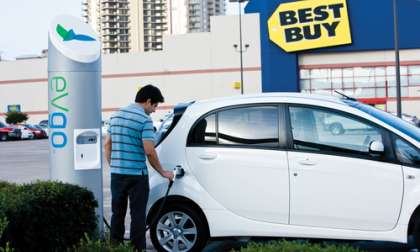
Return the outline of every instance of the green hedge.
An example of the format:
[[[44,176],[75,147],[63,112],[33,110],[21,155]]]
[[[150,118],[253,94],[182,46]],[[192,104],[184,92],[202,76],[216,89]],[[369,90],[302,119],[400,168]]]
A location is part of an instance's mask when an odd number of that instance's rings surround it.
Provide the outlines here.
[[[15,185],[2,182],[0,185],[0,211],[7,219],[8,223],[0,240],[0,247],[5,247],[7,243],[19,251],[62,251],[77,244],[85,235],[94,236],[97,228],[97,219],[95,213],[95,209],[98,205],[92,192],[78,186],[59,182],[38,182],[22,185]]]
[[[77,246],[73,246],[73,248],[69,249],[68,252],[133,252],[134,250],[132,246],[128,243],[118,244],[113,244],[108,240],[110,239],[104,240],[91,240],[87,235]]]
[[[273,241],[266,243],[251,243],[246,247],[238,251],[243,252],[361,252],[361,250],[352,247],[348,245],[337,245],[315,244],[311,244],[307,242],[290,241],[286,241]]]

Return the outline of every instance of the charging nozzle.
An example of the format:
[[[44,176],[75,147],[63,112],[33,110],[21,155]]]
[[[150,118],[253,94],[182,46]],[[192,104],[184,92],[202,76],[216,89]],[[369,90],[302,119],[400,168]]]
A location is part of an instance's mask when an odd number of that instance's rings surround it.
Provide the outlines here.
[[[173,171],[174,175],[174,177],[173,181],[175,181],[177,179],[182,178],[185,174],[185,172],[181,165],[177,165],[174,169]]]

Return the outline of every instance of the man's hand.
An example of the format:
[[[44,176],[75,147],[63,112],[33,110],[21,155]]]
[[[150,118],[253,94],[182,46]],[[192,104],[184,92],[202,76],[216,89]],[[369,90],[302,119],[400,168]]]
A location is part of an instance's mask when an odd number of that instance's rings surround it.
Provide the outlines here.
[[[168,171],[164,171],[160,174],[164,177],[167,178],[171,181],[175,180],[174,179],[174,175],[173,172]]]

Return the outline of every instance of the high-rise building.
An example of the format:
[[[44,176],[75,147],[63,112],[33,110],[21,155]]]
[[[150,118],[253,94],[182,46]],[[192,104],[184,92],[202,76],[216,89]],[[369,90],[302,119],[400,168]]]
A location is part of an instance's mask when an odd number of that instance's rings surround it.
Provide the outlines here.
[[[210,30],[210,16],[221,15],[225,15],[225,0],[83,0],[83,16],[86,22],[91,24],[101,38],[103,51],[105,53],[114,53],[137,52],[156,50],[162,50],[163,35],[168,34],[183,34],[191,32],[205,32]]]

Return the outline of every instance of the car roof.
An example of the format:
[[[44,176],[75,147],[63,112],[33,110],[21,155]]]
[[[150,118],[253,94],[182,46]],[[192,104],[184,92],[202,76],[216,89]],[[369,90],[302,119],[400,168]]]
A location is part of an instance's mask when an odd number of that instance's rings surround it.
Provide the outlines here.
[[[342,100],[342,98],[330,95],[311,94],[301,93],[259,93],[261,94],[244,95],[240,95],[228,97],[224,97],[208,99],[195,102],[193,106],[200,106],[213,105],[220,104],[221,106],[229,104],[240,104],[253,103],[276,102],[274,101],[283,102],[300,102],[304,101],[313,102],[319,102],[334,103],[342,105],[346,105]]]

